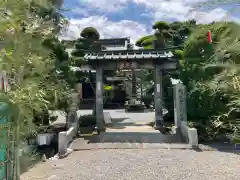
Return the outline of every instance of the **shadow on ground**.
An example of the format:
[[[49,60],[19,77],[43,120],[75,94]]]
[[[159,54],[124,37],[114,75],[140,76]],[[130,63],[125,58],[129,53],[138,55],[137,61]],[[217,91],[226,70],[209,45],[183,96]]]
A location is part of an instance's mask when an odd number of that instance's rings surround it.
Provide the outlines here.
[[[210,142],[204,142],[199,145],[199,147],[202,151],[207,150],[211,150],[221,152],[229,153],[240,154],[240,144],[236,145],[229,142],[217,141],[214,141]]]
[[[74,141],[75,146],[81,146],[75,144],[79,144],[84,143],[83,145],[90,144],[97,144],[101,143],[102,144],[107,143],[105,144],[124,143],[138,143],[165,144],[173,144],[171,143],[185,144],[183,140],[179,135],[166,134],[159,132],[161,131],[156,130],[151,126],[149,124],[150,121],[145,120],[139,121],[136,120],[132,118],[126,117],[123,117],[119,118],[112,118],[112,123],[106,125],[107,130],[106,132],[102,132],[98,135],[81,135],[78,139]]]
[[[126,129],[124,128],[131,126],[129,127],[133,126],[131,127],[137,127],[144,126],[144,124],[138,124],[134,122],[125,122],[123,121],[129,119],[127,118],[112,118],[112,122],[113,123],[109,124],[104,125],[108,128],[113,129]]]
[[[164,135],[155,133],[141,132],[104,132],[106,133],[102,133],[99,135],[89,139],[88,144],[93,143],[183,143],[183,141],[181,137],[174,135]]]

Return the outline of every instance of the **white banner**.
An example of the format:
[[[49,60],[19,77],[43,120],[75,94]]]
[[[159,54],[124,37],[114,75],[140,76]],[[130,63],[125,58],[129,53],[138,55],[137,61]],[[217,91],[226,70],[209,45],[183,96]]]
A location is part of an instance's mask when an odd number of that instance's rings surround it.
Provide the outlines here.
[[[5,90],[3,91],[8,92],[10,89],[8,78],[5,72],[0,72],[0,90]]]

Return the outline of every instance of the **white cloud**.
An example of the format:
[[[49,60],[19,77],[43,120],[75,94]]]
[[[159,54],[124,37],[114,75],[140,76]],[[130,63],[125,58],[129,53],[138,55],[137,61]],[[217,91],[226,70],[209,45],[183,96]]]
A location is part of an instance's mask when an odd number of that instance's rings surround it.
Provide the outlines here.
[[[127,8],[127,2],[130,0],[79,0],[79,3],[84,5],[88,7],[89,8],[100,11],[105,12],[115,12],[124,8]]]
[[[71,9],[71,12],[74,12],[72,13],[85,16],[89,16],[89,13],[87,9],[81,8],[75,8]]]
[[[90,16],[87,10],[93,10],[99,12],[116,12],[126,8],[129,2],[133,2],[140,5],[144,5],[146,8],[145,12],[139,14],[139,16],[147,16],[152,18],[152,22],[160,20],[173,19],[180,21],[183,21],[189,19],[196,19],[198,23],[209,23],[213,21],[224,20],[228,19],[239,21],[239,19],[232,17],[228,14],[229,13],[221,8],[210,9],[207,13],[203,11],[198,8],[194,9],[194,7],[200,3],[208,1],[209,2],[211,0],[81,0],[81,4],[85,4],[86,8],[73,10],[77,13],[80,13],[84,15],[90,17],[79,19],[70,19],[70,23],[67,31],[63,34],[62,38],[67,39],[75,39],[79,37],[82,29],[89,26],[95,27],[99,31],[102,39],[103,38],[126,37],[130,37],[132,42],[135,42],[138,38],[148,34],[152,31],[148,26],[135,21],[127,20],[123,20],[115,22],[110,20],[106,17],[102,16]],[[127,17],[130,19],[131,17]]]
[[[218,17],[225,17],[228,13],[224,10],[219,8],[213,7],[207,12],[202,11],[199,6],[203,3],[209,3],[208,7],[215,3],[215,7],[219,1],[215,0],[83,0],[79,0],[80,4],[85,4],[87,8],[93,9],[97,11],[104,12],[115,12],[120,11],[126,8],[129,2],[136,3],[137,5],[141,5],[145,6],[149,10],[147,14],[139,14],[142,16],[151,16],[153,19],[153,21],[164,19],[175,19],[179,21],[182,21],[194,18],[198,21],[202,23],[206,23],[220,20],[222,19]],[[231,20],[236,18],[228,16]],[[233,0],[229,0],[226,2],[233,2]],[[206,22],[203,21],[206,20]]]
[[[139,23],[135,21],[126,20],[122,20],[117,22],[110,21],[107,17],[99,16],[91,16],[91,17],[80,19],[71,19],[69,24],[68,31],[64,32],[61,38],[62,39],[75,39],[79,38],[81,30],[86,27],[90,26],[95,28],[99,31],[101,38],[114,38],[119,37],[117,38],[124,37],[130,37],[132,42],[134,42],[139,38],[150,33],[147,29],[148,29],[146,25]]]
[[[236,20],[229,14],[228,13],[228,12],[220,8],[217,8],[213,10],[208,12],[209,13],[201,12],[193,12],[192,15],[194,17],[198,20],[198,23],[210,23],[214,21],[218,21],[222,20],[227,21],[232,20]]]
[[[155,21],[163,19],[174,19],[178,21],[184,21],[190,19],[196,19],[198,23],[208,23],[213,21],[226,20],[235,20],[235,18],[231,16],[231,14],[223,9],[212,6],[209,11],[204,11],[200,9],[201,5],[201,4],[210,2],[209,6],[210,8],[213,1],[205,0],[152,0],[132,0],[139,4],[143,4],[147,7],[150,8],[152,13],[153,21]],[[216,1],[215,4],[216,6]]]
[[[185,6],[183,3],[179,2],[163,2],[161,3],[156,3],[153,7],[154,10],[153,17],[154,20],[159,20],[163,18],[166,19],[175,19],[181,21],[185,20],[187,15],[190,10],[190,8],[189,6]]]

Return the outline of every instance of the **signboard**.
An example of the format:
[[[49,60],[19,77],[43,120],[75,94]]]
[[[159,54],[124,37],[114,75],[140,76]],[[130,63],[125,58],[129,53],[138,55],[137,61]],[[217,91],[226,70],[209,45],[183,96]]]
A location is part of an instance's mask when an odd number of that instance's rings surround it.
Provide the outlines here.
[[[178,92],[179,100],[179,113],[180,121],[186,121],[186,100],[185,89],[183,85],[181,88],[180,87]]]
[[[112,86],[106,86],[105,84],[104,89],[105,91],[109,91],[114,89],[113,88]]]
[[[186,95],[186,90],[185,86],[181,83],[179,83],[174,85],[174,115],[175,123],[176,127],[180,127],[181,123],[182,122],[186,122],[187,120],[187,112]]]
[[[139,68],[139,66],[137,62],[122,61],[119,63],[119,68],[122,69],[135,69]]]

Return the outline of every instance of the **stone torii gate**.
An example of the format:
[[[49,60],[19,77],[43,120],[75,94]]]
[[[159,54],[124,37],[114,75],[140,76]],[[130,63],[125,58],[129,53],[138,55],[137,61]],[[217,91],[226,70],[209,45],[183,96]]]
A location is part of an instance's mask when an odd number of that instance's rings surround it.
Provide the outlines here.
[[[163,113],[162,90],[162,73],[164,69],[168,71],[172,70],[176,70],[179,61],[175,57],[170,50],[174,49],[174,47],[169,48],[165,48],[160,50],[155,49],[143,50],[145,49],[137,50],[114,50],[108,51],[104,50],[94,51],[87,51],[84,57],[88,62],[88,63],[92,68],[96,69],[96,117],[97,127],[100,132],[105,130],[104,124],[103,101],[103,70],[117,70],[123,64],[127,64],[131,66],[125,68],[142,69],[150,69],[154,70],[155,84],[154,101],[155,99],[155,129],[161,129],[163,122]]]

